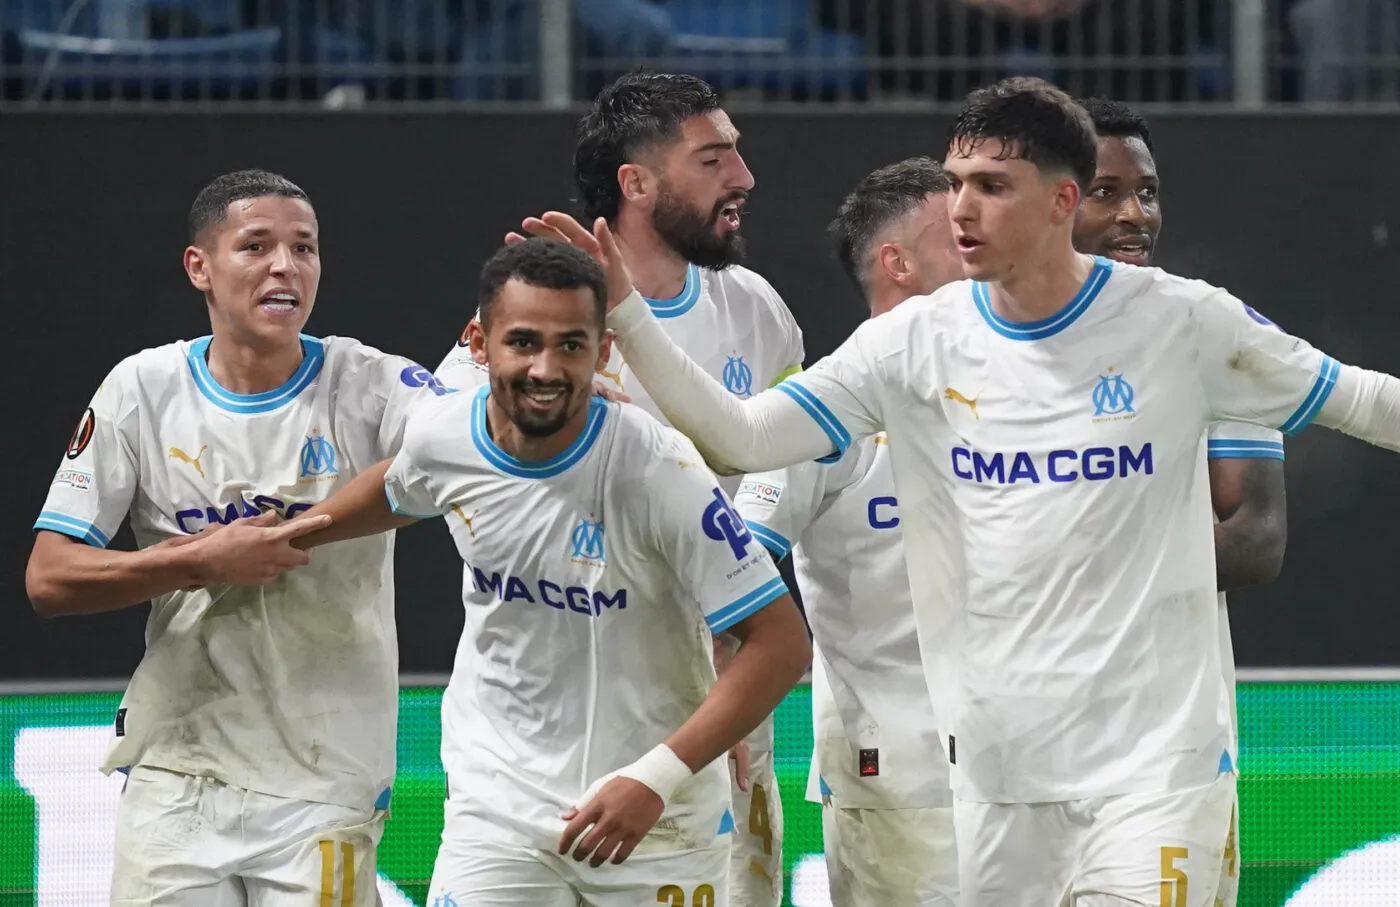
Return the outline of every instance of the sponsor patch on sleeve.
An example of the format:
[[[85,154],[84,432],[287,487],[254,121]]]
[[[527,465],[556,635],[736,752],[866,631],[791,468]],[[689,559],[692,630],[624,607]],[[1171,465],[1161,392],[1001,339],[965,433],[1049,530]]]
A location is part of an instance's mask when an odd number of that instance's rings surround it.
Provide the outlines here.
[[[80,491],[89,491],[93,481],[93,474],[86,471],[70,469],[63,469],[57,473],[53,482],[54,485],[66,485]]]
[[[745,480],[740,484],[735,497],[736,503],[741,499],[748,499],[775,506],[780,500],[783,490],[783,486],[773,483],[754,480]]]

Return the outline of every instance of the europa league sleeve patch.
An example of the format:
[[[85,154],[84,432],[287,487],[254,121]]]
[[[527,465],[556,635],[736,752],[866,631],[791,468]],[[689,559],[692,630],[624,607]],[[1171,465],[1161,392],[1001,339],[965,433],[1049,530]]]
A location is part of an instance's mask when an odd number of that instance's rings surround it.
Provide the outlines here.
[[[79,424],[71,438],[66,453],[67,459],[75,459],[83,453],[91,442],[95,428],[95,417],[93,409],[89,407],[85,412]]]

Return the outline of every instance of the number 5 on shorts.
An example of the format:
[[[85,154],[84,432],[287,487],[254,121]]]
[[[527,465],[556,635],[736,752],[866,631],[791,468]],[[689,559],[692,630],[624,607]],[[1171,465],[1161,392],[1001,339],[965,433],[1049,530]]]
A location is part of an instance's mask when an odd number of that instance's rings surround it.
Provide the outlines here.
[[[658,889],[656,901],[669,907],[687,907],[685,891],[680,885],[666,885]],[[715,907],[715,892],[713,886],[706,884],[701,884],[694,890],[690,907]]]
[[[335,853],[335,841],[323,840],[319,842],[321,858],[321,888],[320,907],[336,907],[334,899],[335,875],[334,871]],[[340,843],[343,858],[341,896],[339,907],[354,907],[354,849],[351,843]]]
[[[1188,859],[1189,854],[1188,849],[1183,847],[1161,847],[1161,870],[1162,880],[1160,884],[1160,907],[1187,907],[1188,880],[1185,871],[1176,867],[1176,861]]]

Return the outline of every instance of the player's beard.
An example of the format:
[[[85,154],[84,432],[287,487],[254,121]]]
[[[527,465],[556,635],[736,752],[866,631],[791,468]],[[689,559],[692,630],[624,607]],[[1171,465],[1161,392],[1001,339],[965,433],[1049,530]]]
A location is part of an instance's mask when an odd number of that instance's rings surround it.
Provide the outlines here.
[[[493,391],[499,400],[510,400],[507,414],[511,421],[524,436],[535,438],[545,438],[557,434],[578,411],[580,404],[573,384],[567,381],[544,383],[527,380],[510,382],[508,388],[503,381]],[[548,413],[538,413],[527,408],[525,401],[530,390],[555,390],[562,391],[557,404]]]
[[[721,270],[744,262],[746,255],[746,242],[738,231],[718,235],[717,230],[722,208],[736,199],[744,197],[743,193],[735,193],[718,200],[707,217],[663,183],[652,213],[653,228],[661,239],[688,263],[712,270]]]

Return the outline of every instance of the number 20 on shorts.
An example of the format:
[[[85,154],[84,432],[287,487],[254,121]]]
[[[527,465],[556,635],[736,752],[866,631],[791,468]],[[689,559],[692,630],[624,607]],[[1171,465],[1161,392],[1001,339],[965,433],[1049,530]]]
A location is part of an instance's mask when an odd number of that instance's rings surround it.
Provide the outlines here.
[[[667,907],[715,907],[715,891],[712,885],[703,884],[696,887],[689,904],[687,904],[685,889],[678,885],[666,885],[658,889],[656,900]]]

